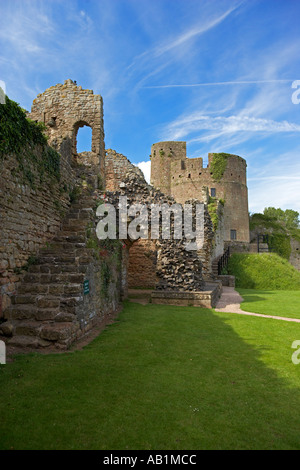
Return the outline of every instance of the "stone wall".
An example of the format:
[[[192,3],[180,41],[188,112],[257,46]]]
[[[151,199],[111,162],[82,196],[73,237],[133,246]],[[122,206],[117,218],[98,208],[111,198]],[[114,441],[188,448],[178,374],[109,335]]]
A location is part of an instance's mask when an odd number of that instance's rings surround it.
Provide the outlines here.
[[[92,148],[89,154],[89,161],[84,162],[91,167],[96,178],[99,174],[104,181],[104,163],[105,155],[104,136],[103,113],[103,101],[101,95],[94,95],[92,90],[84,90],[81,86],[77,86],[72,80],[68,79],[62,84],[58,84],[49,88],[43,93],[38,95],[34,101],[29,116],[33,120],[43,122],[47,127],[47,131],[49,138],[49,144],[61,153],[63,148],[67,148],[67,153],[72,162],[78,162],[77,145],[77,133],[79,128],[86,125],[92,128]]]
[[[103,104],[101,95],[94,95],[91,90],[84,90],[71,80],[66,80],[63,85],[59,84],[48,89],[33,101],[31,112],[26,114],[33,120],[45,124],[50,146],[60,152],[60,179],[52,177],[45,171],[41,176],[38,163],[44,158],[43,149],[38,146],[30,149],[30,159],[25,148],[22,157],[22,166],[17,154],[6,155],[1,162],[0,177],[1,245],[0,249],[1,315],[10,304],[10,298],[13,294],[20,279],[21,268],[27,269],[38,253],[60,230],[62,221],[68,209],[75,185],[83,182],[96,188],[100,179],[105,182],[104,157]],[[92,127],[92,151],[78,158],[76,144],[77,130],[84,125]],[[25,177],[25,168],[31,179]]]
[[[48,244],[60,228],[62,219],[68,209],[70,198],[70,192],[75,182],[75,174],[69,163],[62,156],[61,161],[61,173],[60,182],[45,173],[43,183],[40,182],[40,176],[36,167],[32,162],[28,163],[35,181],[34,188],[25,180],[22,172],[17,171],[18,163],[16,155],[7,155],[2,162],[0,173],[0,206],[1,228],[0,262],[1,306],[2,313],[10,304],[10,298],[13,293],[20,278],[21,267],[27,268],[27,263],[33,260],[39,250]],[[34,151],[37,161],[41,156],[41,150],[38,146]]]
[[[201,290],[204,284],[202,269],[203,265],[208,278],[210,273],[213,231],[212,223],[207,209],[204,205],[204,219],[205,241],[202,250],[187,250],[184,236],[181,240],[165,239],[160,237],[155,240],[146,239],[133,242],[129,247],[129,286],[134,287],[154,287],[153,281],[156,280],[156,289],[165,290],[195,291]],[[119,196],[127,196],[127,206],[138,203],[144,205],[150,210],[152,204],[164,204],[171,206],[177,202],[173,198],[165,195],[160,191],[147,184],[144,178],[128,166],[128,170],[120,186],[118,191],[110,192],[106,190],[106,198],[117,208]],[[150,222],[150,213],[147,218]],[[171,234],[174,227],[171,226]],[[192,201],[195,203],[200,201]]]
[[[167,285],[181,288],[194,289],[197,284],[199,290],[203,282],[202,275],[208,280],[213,277],[211,266],[212,257],[216,244],[211,220],[207,209],[208,197],[206,188],[202,188],[205,194],[202,199],[205,206],[205,242],[203,248],[196,252],[188,253],[184,246],[184,241],[162,241],[158,243],[150,238],[146,240],[141,239],[127,245],[129,261],[128,266],[128,286],[132,288],[137,287],[146,287],[151,288],[155,286],[165,289]],[[106,151],[106,194],[113,199],[119,195],[127,195],[129,204],[138,203],[149,205],[154,204],[166,204],[171,205],[176,203],[174,198],[147,184],[141,171],[136,167],[124,156],[110,149]],[[183,154],[185,150],[185,145],[178,143],[177,154]],[[186,269],[190,274],[192,270],[194,275],[185,277],[181,272]],[[222,243],[219,239],[217,242],[219,250]],[[222,216],[220,212],[220,227],[222,227]],[[200,203],[200,201],[191,200],[190,203]],[[110,191],[116,192],[113,197]],[[165,283],[167,277],[169,284]],[[186,265],[183,270],[183,263]]]
[[[236,230],[236,240],[249,243],[248,192],[246,178],[246,161],[242,158],[236,155],[228,155],[226,168],[220,181],[216,181],[213,176],[212,170],[213,154],[208,154],[209,162],[207,168],[203,168],[203,158],[197,158],[190,159],[186,157],[186,142],[160,142],[152,145],[151,152],[151,184],[155,187],[160,189],[168,195],[172,195],[176,201],[182,204],[187,200],[193,198],[201,200],[203,186],[209,187],[210,195],[224,200],[224,238],[227,242],[231,240],[231,230]],[[210,193],[213,188],[214,193]]]
[[[118,191],[122,182],[123,182],[127,175],[128,171],[135,173],[140,177],[143,178],[143,174],[139,168],[135,166],[123,155],[111,149],[107,149],[105,159],[105,186],[107,191]]]
[[[149,240],[139,239],[133,243],[129,251],[128,278],[128,287],[131,288],[141,287],[148,288],[153,288],[157,285],[158,279],[156,274],[157,254],[157,243],[153,240]]]

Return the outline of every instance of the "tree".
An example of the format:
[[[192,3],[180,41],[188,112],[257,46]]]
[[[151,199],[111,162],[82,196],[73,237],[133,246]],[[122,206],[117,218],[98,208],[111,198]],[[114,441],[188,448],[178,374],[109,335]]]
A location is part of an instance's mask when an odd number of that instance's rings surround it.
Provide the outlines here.
[[[287,229],[296,229],[299,227],[300,223],[299,216],[299,212],[295,211],[296,210],[287,209],[284,211],[279,208],[269,207],[264,209],[264,215],[268,217],[273,218],[281,222],[285,225]]]

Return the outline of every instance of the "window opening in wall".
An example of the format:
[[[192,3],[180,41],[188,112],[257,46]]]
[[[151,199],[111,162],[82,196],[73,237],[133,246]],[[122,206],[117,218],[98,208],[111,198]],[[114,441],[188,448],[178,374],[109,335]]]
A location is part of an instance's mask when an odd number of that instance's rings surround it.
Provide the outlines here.
[[[216,188],[211,188],[211,197],[216,197]]]
[[[181,161],[181,169],[184,170],[185,170],[185,162],[183,161]]]
[[[77,146],[76,144],[77,153],[80,153],[86,151],[90,152],[92,149],[92,131],[91,127],[85,125],[81,127],[80,126],[77,133],[76,140]]]
[[[232,240],[236,240],[237,238],[237,233],[235,229],[231,229],[230,232],[230,239]]]
[[[188,174],[188,178],[191,178],[191,174]]]

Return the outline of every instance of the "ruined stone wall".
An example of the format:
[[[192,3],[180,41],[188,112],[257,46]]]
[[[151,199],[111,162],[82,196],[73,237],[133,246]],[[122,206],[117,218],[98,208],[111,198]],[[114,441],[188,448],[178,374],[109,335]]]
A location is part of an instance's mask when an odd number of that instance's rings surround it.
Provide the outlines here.
[[[39,162],[44,159],[43,149],[38,146],[30,149],[30,159],[27,148],[22,157],[22,166],[17,154],[5,155],[1,162],[0,179],[1,239],[0,253],[1,313],[10,305],[10,298],[16,288],[21,268],[27,268],[26,264],[49,242],[59,230],[63,218],[67,211],[75,184],[84,175],[93,186],[97,188],[99,174],[104,182],[104,151],[103,106],[101,95],[93,95],[92,90],[83,90],[71,80],[66,80],[63,85],[59,84],[48,89],[34,100],[31,111],[28,115],[31,119],[45,124],[50,146],[60,152],[60,179],[51,178],[47,172],[39,173]],[[78,161],[76,142],[77,130],[84,125],[92,127],[92,150],[83,161]]]
[[[157,254],[157,243],[153,240],[148,240],[140,239],[133,243],[129,251],[128,285],[129,288],[143,287],[146,288],[153,288],[158,284],[158,279],[156,274]]]
[[[158,238],[156,241],[150,239],[135,241],[129,249],[129,258],[130,262],[128,270],[129,278],[134,279],[138,277],[141,282],[133,281],[136,283],[130,287],[153,287],[153,280],[156,279],[156,289],[163,290],[195,291],[201,290],[204,284],[202,266],[208,278],[211,264],[212,240],[213,236],[212,223],[206,207],[205,206],[204,217],[205,242],[202,250],[187,250],[185,237],[179,240]],[[134,172],[129,171],[120,186],[119,190],[112,193],[106,192],[107,199],[117,207],[119,195],[126,196],[128,205],[139,203],[151,209],[151,204],[166,204],[171,206],[177,202],[173,198],[165,195],[161,192],[145,182],[144,178],[140,177]],[[157,252],[157,261],[155,266],[155,248]],[[150,259],[145,264],[145,256]],[[150,214],[147,219],[150,220]]]
[[[205,216],[205,243],[203,248],[196,253],[191,254],[187,254],[182,241],[173,243],[163,242],[158,246],[157,242],[150,239],[144,240],[139,239],[130,245],[128,255],[129,259],[128,270],[128,286],[132,288],[137,287],[147,287],[151,288],[160,283],[160,279],[158,273],[160,270],[165,276],[165,270],[167,269],[175,284],[180,277],[180,272],[183,268],[183,260],[194,259],[188,262],[194,263],[194,271],[199,270],[202,280],[202,272],[206,279],[212,275],[211,262],[214,246],[213,240],[214,236],[212,225],[207,209],[208,198],[204,201],[206,205]],[[136,203],[147,204],[162,204],[166,203],[170,205],[177,203],[172,196],[167,196],[161,191],[147,184],[141,171],[136,167],[130,163],[128,159],[112,150],[107,150],[106,171],[106,189],[107,193],[114,190],[116,195],[128,195],[128,204]],[[173,146],[175,147],[171,150],[181,156],[185,151],[185,143]],[[181,284],[187,287],[190,283],[186,280]],[[175,271],[172,274],[172,265]],[[192,277],[191,284],[193,284]]]
[[[106,149],[105,166],[105,188],[109,191],[118,191],[122,182],[126,177],[128,171],[132,172],[136,172],[137,175],[143,178],[143,174],[139,168],[135,166],[123,155],[111,149]]]
[[[67,161],[62,165],[60,181],[55,180],[45,173],[43,183],[40,182],[40,175],[36,167],[31,163],[29,167],[33,176],[34,188],[25,180],[22,172],[17,172],[18,164],[16,155],[8,155],[2,162],[0,173],[0,211],[1,227],[0,264],[1,299],[1,309],[2,313],[10,304],[10,299],[20,279],[21,267],[26,268],[28,260],[32,261],[40,249],[46,246],[60,229],[61,222],[69,206],[69,193],[75,181],[75,175]],[[41,150],[37,147],[34,151],[37,159],[41,157]]]
[[[190,159],[186,157],[185,148],[185,142],[160,142],[152,146],[151,151],[151,183],[154,187],[159,188],[169,195],[172,195],[176,201],[182,204],[188,199],[195,198],[201,200],[202,190],[203,186],[207,186],[211,195],[215,194],[216,198],[225,200],[224,211],[224,237],[226,241],[231,241],[231,229],[236,231],[237,241],[249,242],[248,192],[246,182],[246,164],[245,160],[238,156],[234,155],[229,156],[227,160],[227,165],[223,175],[220,181],[215,181],[211,167],[213,159],[213,154],[209,154],[209,163],[207,168],[203,168],[203,158]],[[212,187],[215,193],[211,193]]]
[[[34,120],[44,123],[47,127],[47,132],[49,136],[49,144],[61,153],[63,147],[68,147],[69,158],[75,163],[77,160],[77,133],[79,128],[85,125],[92,128],[92,148],[90,154],[90,159],[85,164],[90,166],[96,176],[100,174],[104,180],[104,163],[105,155],[104,136],[103,113],[103,101],[101,95],[94,95],[92,90],[84,90],[81,86],[77,86],[72,80],[68,79],[62,84],[58,84],[49,88],[43,93],[38,95],[33,102],[32,108],[29,117]]]

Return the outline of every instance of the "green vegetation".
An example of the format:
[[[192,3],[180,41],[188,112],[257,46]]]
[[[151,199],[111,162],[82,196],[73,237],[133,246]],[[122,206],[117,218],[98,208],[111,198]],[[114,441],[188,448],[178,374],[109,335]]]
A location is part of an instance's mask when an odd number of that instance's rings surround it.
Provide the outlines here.
[[[270,218],[272,218],[279,221],[283,223],[287,229],[296,229],[298,228],[300,224],[299,217],[299,213],[296,211],[289,209],[288,209],[284,211],[279,208],[269,207],[264,209],[264,215]]]
[[[89,449],[120,450],[267,449],[299,449],[300,382],[299,367],[292,363],[292,342],[300,336],[300,324],[216,312],[202,308],[162,306],[151,304],[145,306],[127,302],[116,323],[110,326],[97,338],[82,350],[62,354],[18,356],[14,362],[0,366],[1,397],[0,449]]]
[[[219,223],[220,210],[221,212],[223,208],[224,207],[220,208],[219,203],[220,203],[223,207],[225,202],[224,199],[220,199],[220,200],[215,197],[213,197],[209,196],[208,204],[207,208],[212,222],[214,231],[216,231],[218,227]]]
[[[31,187],[35,188],[36,182],[36,178],[34,174],[36,169],[39,176],[40,183],[43,182],[45,174],[57,181],[60,181],[60,155],[52,148],[47,145],[47,138],[44,133],[46,126],[42,123],[37,123],[27,118],[25,112],[18,104],[6,97],[6,103],[0,106],[0,160],[6,158],[10,154],[15,154],[18,162],[18,167],[16,170]],[[41,146],[41,153],[37,153],[36,146]]]
[[[299,291],[281,290],[263,290],[241,289],[237,289],[245,301],[241,305],[242,310],[249,312],[270,315],[292,318],[300,319],[300,298]]]
[[[218,202],[216,198],[210,197],[209,196],[208,206],[207,206],[210,217],[213,224],[213,228],[215,232],[216,231],[218,227],[218,221],[219,223],[218,214]]]
[[[264,213],[255,213],[251,215],[249,220],[250,230],[262,234],[268,235],[268,244],[270,251],[276,253],[286,259],[289,259],[291,254],[291,237],[299,241],[300,241],[299,213],[293,210],[288,209],[284,211],[280,209],[276,209],[272,207],[264,208]]]
[[[281,257],[274,253],[264,254],[255,254],[233,253],[229,260],[228,267],[228,273],[235,276],[236,284],[236,288],[244,288],[266,290],[264,289],[275,290],[300,290],[300,274],[294,267]]]
[[[71,203],[78,201],[78,200],[82,193],[82,188],[80,186],[76,185],[70,190],[69,194],[70,202]]]
[[[229,156],[230,158],[230,154],[224,153],[213,153],[213,159],[210,165],[210,168],[212,175],[213,180],[219,183],[223,176],[227,166],[227,160]]]

